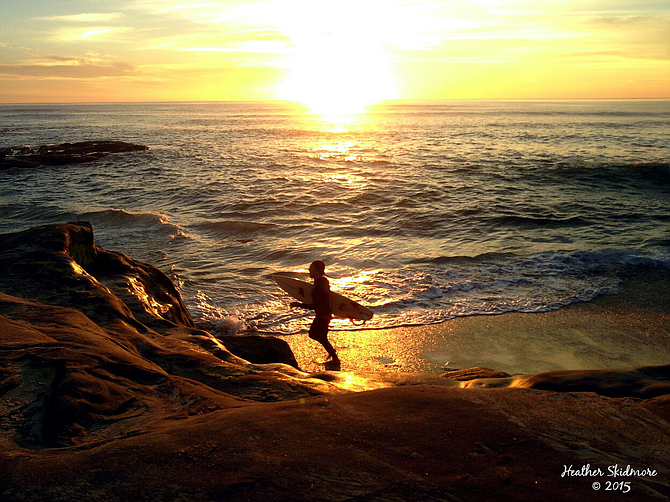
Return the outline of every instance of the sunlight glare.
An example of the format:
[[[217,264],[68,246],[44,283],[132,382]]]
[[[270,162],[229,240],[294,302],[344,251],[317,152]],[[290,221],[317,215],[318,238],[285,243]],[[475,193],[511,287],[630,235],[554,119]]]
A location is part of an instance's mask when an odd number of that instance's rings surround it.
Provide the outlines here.
[[[338,2],[297,2],[296,9],[292,9],[291,15],[282,17],[282,29],[291,39],[292,52],[288,62],[289,76],[279,88],[281,99],[303,102],[315,113],[331,117],[360,113],[369,105],[382,100],[396,98],[396,87],[391,68],[391,57],[384,49],[384,37],[380,25],[388,20],[388,10],[381,1],[358,2],[343,0]]]

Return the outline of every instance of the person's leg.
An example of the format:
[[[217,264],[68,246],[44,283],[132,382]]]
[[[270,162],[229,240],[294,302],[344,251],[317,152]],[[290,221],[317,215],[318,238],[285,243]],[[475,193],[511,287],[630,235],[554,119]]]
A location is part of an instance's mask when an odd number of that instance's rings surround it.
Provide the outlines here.
[[[320,343],[325,349],[331,358],[336,361],[339,360],[336,351],[328,339],[327,336],[330,319],[322,318],[317,317],[314,320],[310,328],[309,335],[310,338]]]
[[[328,353],[330,357],[334,360],[339,360],[338,356],[335,349],[334,348],[327,338],[326,339],[320,340],[319,341],[324,347]]]

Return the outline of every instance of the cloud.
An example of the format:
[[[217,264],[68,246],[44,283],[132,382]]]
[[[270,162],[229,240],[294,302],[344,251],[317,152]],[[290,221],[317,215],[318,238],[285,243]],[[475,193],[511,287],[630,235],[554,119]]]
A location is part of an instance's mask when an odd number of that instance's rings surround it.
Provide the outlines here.
[[[131,28],[124,26],[115,25],[115,23],[125,17],[123,13],[117,12],[112,12],[102,13],[98,12],[96,13],[84,13],[78,14],[37,17],[32,19],[52,23],[57,23],[59,27],[51,31],[50,39],[55,41],[64,42],[97,41],[113,41],[118,34],[129,32]]]
[[[5,77],[24,78],[57,79],[93,79],[103,77],[114,77],[130,75],[134,73],[136,69],[133,65],[127,63],[110,61],[110,56],[90,52],[82,56],[49,55],[17,63],[0,64],[0,75]]]
[[[122,13],[115,12],[113,13],[85,13],[73,15],[64,15],[41,17],[33,18],[38,20],[60,22],[83,23],[101,23],[115,21],[124,17]]]
[[[626,30],[652,27],[661,26],[667,26],[670,22],[670,18],[659,16],[625,15],[620,15],[616,16],[610,15],[600,15],[598,16],[592,16],[588,21],[589,24],[603,28],[613,28],[618,30],[622,29]]]
[[[155,51],[159,53],[167,51],[186,53],[213,54],[218,53],[225,54],[244,54],[252,63],[256,58],[271,54],[278,55],[283,55],[288,52],[290,45],[290,40],[280,32],[263,29],[242,29],[233,30],[197,30],[191,33],[175,35],[167,35],[143,39],[141,45],[136,47],[135,51]]]
[[[53,33],[51,38],[56,41],[65,42],[94,41],[103,41],[108,42],[121,41],[116,37],[120,34],[130,32],[131,28],[120,26],[88,26],[73,28],[69,27],[58,29]]]
[[[604,47],[614,47],[624,53],[625,57],[639,59],[662,60],[660,61],[670,60],[670,45],[667,41],[670,30],[670,17],[662,16],[646,16],[632,15],[608,16],[594,16],[586,20],[584,24],[592,35]]]
[[[202,20],[206,23],[210,21],[222,12],[238,8],[242,2],[235,0],[229,0],[225,1],[189,3],[182,0],[136,0],[129,3],[124,8],[128,10],[139,11],[152,15],[164,17],[181,18],[196,21]]]
[[[182,51],[199,52],[223,52],[236,53],[259,54],[285,54],[287,51],[286,44],[274,41],[265,41],[251,40],[243,43],[232,46],[222,47],[185,47],[178,49]]]
[[[458,66],[465,82],[468,72],[478,77],[486,67],[542,69],[554,65],[566,68],[619,71],[623,78],[630,69],[649,69],[649,74],[665,75],[670,54],[667,36],[670,31],[670,4],[665,0],[588,0],[380,0],[193,0],[192,4],[185,0],[88,0],[84,2],[52,2],[51,9],[16,11],[14,18],[8,18],[0,45],[0,71],[7,79],[62,80],[58,83],[40,83],[46,89],[59,85],[79,90],[97,85],[102,93],[134,95],[129,82],[140,88],[153,81],[157,93],[161,83],[165,85],[164,97],[183,97],[188,92],[198,97],[250,97],[249,89],[272,89],[309,54],[316,61],[349,52],[354,56],[370,54],[369,60],[386,62],[406,78],[405,95],[421,95],[423,88],[412,80],[415,68],[425,68],[425,79],[441,90],[460,78],[452,68]],[[108,85],[110,80],[126,83],[128,87]],[[605,94],[610,82],[602,81]]]
[[[115,63],[105,66],[88,64],[80,65],[72,65],[68,64],[58,65],[22,64],[0,64],[0,75],[22,78],[23,77],[31,78],[56,79],[88,79],[115,76],[124,76],[132,73],[134,68],[132,65],[125,63]]]
[[[125,8],[154,12],[158,11],[181,10],[200,9],[204,7],[210,7],[218,5],[213,2],[207,2],[189,3],[183,0],[135,0],[130,2],[129,1]]]

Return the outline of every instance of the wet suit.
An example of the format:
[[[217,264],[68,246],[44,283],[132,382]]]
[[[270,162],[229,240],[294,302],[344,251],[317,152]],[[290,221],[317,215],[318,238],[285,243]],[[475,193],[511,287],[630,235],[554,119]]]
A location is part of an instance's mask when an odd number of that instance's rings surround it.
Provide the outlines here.
[[[332,315],[332,309],[330,303],[330,290],[328,278],[322,277],[315,279],[312,291],[312,304],[299,304],[300,307],[312,310],[314,310],[316,314],[309,331],[309,337],[314,340],[322,344],[328,353],[334,360],[338,359],[337,353],[332,345],[327,339],[327,335]]]

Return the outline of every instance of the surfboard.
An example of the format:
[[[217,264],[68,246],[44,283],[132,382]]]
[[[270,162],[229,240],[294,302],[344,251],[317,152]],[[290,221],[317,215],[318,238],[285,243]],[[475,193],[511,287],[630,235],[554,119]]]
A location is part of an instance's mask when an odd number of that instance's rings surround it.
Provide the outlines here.
[[[372,318],[374,314],[371,310],[350,299],[338,293],[330,291],[330,300],[334,316],[347,319],[362,320],[366,321]],[[279,274],[272,274],[271,277],[286,293],[303,303],[312,303],[312,299],[311,292],[314,284]]]

